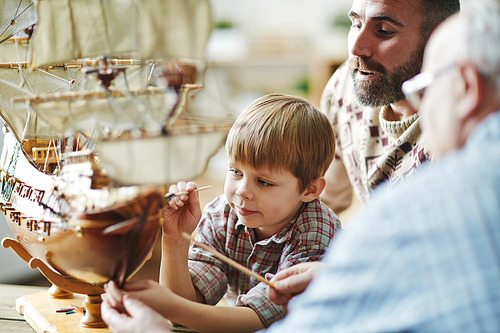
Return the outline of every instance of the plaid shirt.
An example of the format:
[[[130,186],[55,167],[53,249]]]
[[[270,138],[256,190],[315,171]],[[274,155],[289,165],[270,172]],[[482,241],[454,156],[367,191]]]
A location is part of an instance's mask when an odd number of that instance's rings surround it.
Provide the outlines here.
[[[223,194],[206,206],[201,220],[197,228],[196,240],[208,245],[251,270],[269,279],[279,271],[301,262],[317,261],[322,258],[332,238],[341,227],[340,221],[333,211],[317,199],[304,205],[303,209],[298,216],[284,227],[278,233],[267,239],[256,241],[256,236],[254,230],[246,227],[238,221],[237,215],[231,208]],[[221,261],[208,252],[196,246],[191,246],[189,254],[189,266],[193,283],[204,297],[207,304],[215,305],[227,293],[228,298],[236,299],[235,306],[247,306],[253,309],[266,327],[283,318],[285,314],[281,306],[274,305],[266,295],[266,284],[252,278]]]

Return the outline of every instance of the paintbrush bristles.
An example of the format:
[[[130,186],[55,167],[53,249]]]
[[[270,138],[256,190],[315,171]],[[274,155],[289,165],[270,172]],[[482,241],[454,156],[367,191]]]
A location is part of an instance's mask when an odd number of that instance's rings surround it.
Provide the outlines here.
[[[264,282],[271,287],[274,288],[274,284],[267,280],[263,277],[254,272],[240,264],[229,258],[223,255],[214,249],[210,247],[203,243],[197,241],[187,233],[183,232],[182,235],[183,237],[188,239],[198,246],[212,253],[216,257],[221,260],[225,262],[231,266],[252,277],[253,277],[260,282]]]

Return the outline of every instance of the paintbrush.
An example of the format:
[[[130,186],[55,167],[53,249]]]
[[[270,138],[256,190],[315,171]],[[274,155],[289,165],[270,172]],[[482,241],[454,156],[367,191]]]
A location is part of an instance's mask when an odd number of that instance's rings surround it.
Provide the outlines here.
[[[184,238],[188,239],[198,246],[212,253],[214,256],[230,265],[231,266],[252,277],[253,277],[260,282],[263,282],[270,286],[270,287],[275,288],[273,283],[272,283],[256,273],[247,268],[231,259],[223,255],[214,249],[210,247],[203,243],[197,241],[187,233],[183,232],[182,235]]]
[[[164,195],[168,202],[169,201],[174,197],[182,195],[187,195],[191,192],[185,191],[181,192],[173,193],[168,193]],[[196,192],[207,189],[212,187],[212,185],[206,185],[208,186],[201,187],[194,190]]]

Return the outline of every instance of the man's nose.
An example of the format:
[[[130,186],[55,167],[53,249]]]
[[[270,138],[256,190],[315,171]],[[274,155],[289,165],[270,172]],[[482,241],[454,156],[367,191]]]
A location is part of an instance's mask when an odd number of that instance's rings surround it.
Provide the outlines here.
[[[354,56],[363,57],[371,57],[373,53],[373,49],[374,37],[370,32],[370,31],[363,28],[358,29],[351,29],[348,36],[348,45],[349,53]]]

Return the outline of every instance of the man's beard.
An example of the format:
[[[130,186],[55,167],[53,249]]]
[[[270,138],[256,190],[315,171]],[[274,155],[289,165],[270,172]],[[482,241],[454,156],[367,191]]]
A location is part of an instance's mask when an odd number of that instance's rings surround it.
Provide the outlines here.
[[[354,57],[349,60],[349,65],[354,87],[354,98],[357,103],[363,106],[376,107],[387,105],[405,99],[402,89],[402,83],[416,75],[420,72],[422,61],[422,55],[417,52],[412,56],[410,60],[395,69],[390,73],[380,64],[371,64],[364,58]],[[356,74],[359,69],[379,74],[379,79],[368,81],[356,81]]]

